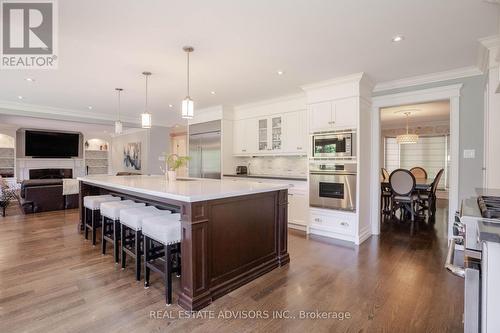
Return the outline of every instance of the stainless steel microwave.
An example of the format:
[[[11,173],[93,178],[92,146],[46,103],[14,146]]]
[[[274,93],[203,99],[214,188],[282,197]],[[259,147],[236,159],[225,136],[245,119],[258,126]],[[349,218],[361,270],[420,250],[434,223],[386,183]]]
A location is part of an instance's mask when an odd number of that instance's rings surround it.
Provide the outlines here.
[[[356,133],[352,131],[349,132],[345,131],[343,132],[331,132],[314,134],[312,138],[312,157],[325,157],[329,158],[342,157],[355,157],[356,137]]]

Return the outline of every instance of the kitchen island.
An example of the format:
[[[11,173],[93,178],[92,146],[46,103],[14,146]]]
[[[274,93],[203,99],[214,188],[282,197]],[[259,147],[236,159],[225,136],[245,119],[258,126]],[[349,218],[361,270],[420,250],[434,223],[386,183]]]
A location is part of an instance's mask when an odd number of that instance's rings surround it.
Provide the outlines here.
[[[179,294],[178,302],[181,307],[187,310],[200,310],[216,299],[270,271],[289,262],[289,255],[287,251],[287,213],[288,185],[224,180],[181,178],[176,181],[167,181],[166,176],[115,176],[97,175],[78,178],[80,185],[80,218],[83,222],[83,197],[89,195],[112,194],[181,213],[182,235],[181,249],[182,267],[180,290],[173,290]]]

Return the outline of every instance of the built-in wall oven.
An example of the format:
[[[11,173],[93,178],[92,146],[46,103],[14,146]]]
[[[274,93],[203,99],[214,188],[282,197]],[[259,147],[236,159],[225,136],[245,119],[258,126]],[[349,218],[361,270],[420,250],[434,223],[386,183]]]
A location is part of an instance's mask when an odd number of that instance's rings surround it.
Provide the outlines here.
[[[310,164],[310,206],[314,207],[341,210],[356,211],[356,185],[357,177],[356,170],[357,165],[354,163],[339,163],[331,161],[328,162],[316,161]]]
[[[333,131],[331,132],[315,133],[312,138],[312,158],[327,158],[350,157],[355,157],[356,137],[356,133],[353,131]]]

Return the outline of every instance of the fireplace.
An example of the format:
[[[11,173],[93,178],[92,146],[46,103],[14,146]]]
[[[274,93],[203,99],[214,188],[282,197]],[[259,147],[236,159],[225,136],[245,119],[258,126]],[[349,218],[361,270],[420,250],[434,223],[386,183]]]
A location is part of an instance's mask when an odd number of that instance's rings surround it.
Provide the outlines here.
[[[47,168],[45,169],[30,169],[29,172],[29,179],[53,179],[72,178],[73,176],[73,170],[68,168],[64,169],[60,168]]]

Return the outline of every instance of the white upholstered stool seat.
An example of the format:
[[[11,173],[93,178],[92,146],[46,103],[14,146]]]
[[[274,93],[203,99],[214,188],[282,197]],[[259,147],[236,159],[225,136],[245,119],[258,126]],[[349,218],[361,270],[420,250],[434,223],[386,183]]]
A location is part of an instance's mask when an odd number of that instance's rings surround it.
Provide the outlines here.
[[[84,207],[89,209],[92,210],[99,210],[100,208],[101,203],[105,202],[116,201],[121,201],[121,198],[110,195],[99,195],[95,196],[85,196],[84,199]]]
[[[153,206],[146,206],[142,207],[123,209],[120,212],[120,222],[127,227],[136,231],[142,229],[142,222],[144,218],[161,215],[171,214],[171,211],[167,210],[161,210]]]
[[[119,220],[120,216],[120,211],[123,209],[139,207],[144,207],[146,203],[138,203],[131,200],[123,200],[121,201],[117,201],[103,202],[100,207],[101,215],[112,220]]]
[[[150,217],[143,219],[142,224],[142,234],[152,239],[165,245],[173,244],[181,242],[181,227],[180,214],[178,213],[173,214]]]

